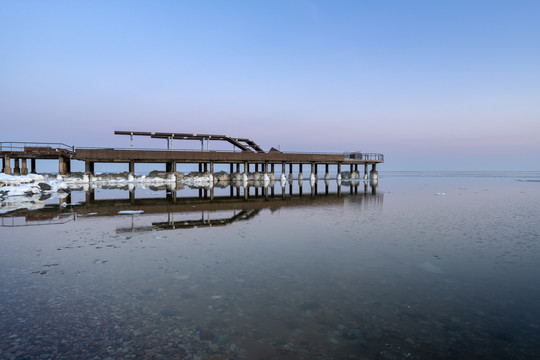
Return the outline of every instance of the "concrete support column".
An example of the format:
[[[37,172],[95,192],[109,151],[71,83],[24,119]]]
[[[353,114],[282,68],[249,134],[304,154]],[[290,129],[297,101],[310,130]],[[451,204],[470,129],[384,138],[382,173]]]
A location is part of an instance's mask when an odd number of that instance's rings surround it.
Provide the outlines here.
[[[283,161],[282,166],[282,174],[285,174],[286,172],[286,165]]]
[[[31,168],[32,168],[31,172],[32,174],[36,174],[37,172],[36,163],[36,159],[31,159]]]
[[[26,158],[22,158],[24,159],[21,159],[22,163],[21,175],[28,175],[27,159]]]
[[[12,171],[10,165],[10,159],[9,155],[5,155],[4,157],[3,172],[10,175],[12,174]]]
[[[71,159],[69,158],[65,158],[66,168],[66,173],[69,174],[71,173]]]
[[[66,175],[67,170],[66,159],[62,156],[60,156],[59,159],[59,174],[62,175]]]
[[[85,173],[88,175],[94,175],[94,162],[90,161],[86,161],[85,164]]]
[[[20,171],[19,158],[14,158],[14,172],[13,170],[14,175],[20,175]]]
[[[376,163],[372,164],[372,169],[370,173],[370,176],[371,180],[377,180],[378,178],[378,173],[376,169],[376,164],[374,164]]]

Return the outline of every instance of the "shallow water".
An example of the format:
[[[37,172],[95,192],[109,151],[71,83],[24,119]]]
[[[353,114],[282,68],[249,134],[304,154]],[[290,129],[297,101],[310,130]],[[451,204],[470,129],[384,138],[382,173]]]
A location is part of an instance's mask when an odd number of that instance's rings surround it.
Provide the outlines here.
[[[84,205],[69,207],[53,217],[29,212],[2,218],[0,230],[0,358],[159,359],[454,359],[531,359],[540,351],[540,288],[537,283],[540,266],[540,173],[391,173],[383,174],[376,189],[360,186],[357,195],[345,186],[339,196],[331,189],[329,194],[311,196],[309,181],[304,186],[304,196],[281,197],[277,184],[276,196],[224,199],[217,194],[215,199],[185,199],[178,190],[176,203],[143,199],[129,205],[129,193],[118,195],[122,199],[84,204],[85,194],[71,194]],[[140,215],[116,215],[119,210],[134,210],[145,209]]]

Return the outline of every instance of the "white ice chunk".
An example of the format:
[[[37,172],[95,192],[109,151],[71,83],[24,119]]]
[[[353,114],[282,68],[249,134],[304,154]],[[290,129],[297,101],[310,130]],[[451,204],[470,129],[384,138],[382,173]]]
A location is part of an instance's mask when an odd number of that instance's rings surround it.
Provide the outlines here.
[[[144,212],[144,210],[121,210],[123,211],[119,211],[118,214],[125,215],[135,215],[140,214]]]

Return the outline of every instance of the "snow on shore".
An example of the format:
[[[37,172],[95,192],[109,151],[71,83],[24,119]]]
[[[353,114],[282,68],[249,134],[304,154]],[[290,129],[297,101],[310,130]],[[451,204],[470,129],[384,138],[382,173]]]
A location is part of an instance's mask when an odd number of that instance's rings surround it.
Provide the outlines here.
[[[153,176],[144,176],[136,177],[130,174],[105,174],[89,176],[85,174],[76,174],[71,176],[53,175],[40,175],[32,174],[20,176],[0,173],[0,213],[4,213],[18,209],[37,209],[45,206],[41,198],[46,197],[65,198],[71,189],[87,189],[89,185],[98,186],[114,186],[137,185],[143,186],[154,185],[176,184],[177,180],[174,174],[162,175],[164,174],[153,174]],[[204,176],[203,179],[190,179],[195,184],[205,182]],[[210,179],[206,179],[207,184]]]

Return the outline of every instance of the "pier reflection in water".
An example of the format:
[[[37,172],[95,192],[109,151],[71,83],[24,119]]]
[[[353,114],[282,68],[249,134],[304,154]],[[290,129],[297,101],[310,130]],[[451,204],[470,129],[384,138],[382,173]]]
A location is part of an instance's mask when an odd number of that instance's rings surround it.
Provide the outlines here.
[[[317,206],[343,203],[345,199],[357,201],[382,203],[382,194],[377,194],[377,182],[359,181],[351,181],[340,183],[327,180],[322,180],[315,182],[306,181],[288,182],[284,184],[273,182],[264,186],[263,181],[251,182],[245,186],[233,183],[226,186],[204,186],[200,187],[170,184],[157,186],[137,187],[132,185],[87,187],[86,191],[73,191],[55,203],[48,202],[45,207],[31,211],[23,210],[1,215],[1,226],[16,226],[58,224],[73,221],[80,217],[90,216],[95,217],[118,215],[121,210],[139,212],[146,215],[132,214],[132,225],[128,228],[119,228],[118,232],[135,231],[147,231],[159,229],[177,229],[198,227],[227,225],[237,221],[247,220],[257,215],[261,209],[268,208],[274,210],[287,206]],[[167,218],[149,223],[144,223],[150,214]]]

